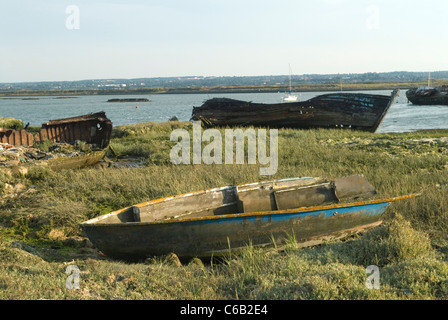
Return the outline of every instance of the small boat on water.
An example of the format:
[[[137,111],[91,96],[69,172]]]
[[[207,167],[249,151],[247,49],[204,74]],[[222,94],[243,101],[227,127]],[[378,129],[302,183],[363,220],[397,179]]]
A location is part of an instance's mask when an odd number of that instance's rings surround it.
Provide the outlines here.
[[[118,210],[81,223],[82,230],[96,247],[108,257],[121,260],[142,260],[150,257],[174,253],[181,258],[204,257],[218,256],[242,249],[249,244],[256,246],[266,246],[283,243],[291,236],[303,246],[316,245],[326,240],[342,238],[361,230],[379,225],[382,220],[382,214],[391,202],[417,196],[413,195],[377,200],[365,200],[376,194],[375,189],[361,174],[328,181],[319,177],[307,177],[267,181],[205,190],[153,200]]]
[[[282,99],[283,102],[287,102],[287,103],[291,102],[295,102],[298,101],[298,96],[294,94],[292,94],[292,90],[291,75],[291,68],[289,65],[289,90],[288,94],[285,95]]]
[[[291,93],[293,92],[289,91],[282,99],[283,102],[288,102],[286,103],[292,102],[296,102],[298,100],[298,96]]]
[[[398,95],[399,90],[394,90],[390,96],[358,93],[333,93],[321,95],[305,101],[272,104],[256,103],[225,98],[215,98],[205,101],[202,106],[193,108],[191,120],[202,121],[203,125],[208,127],[243,126],[248,126],[278,128],[345,128],[375,132]]]

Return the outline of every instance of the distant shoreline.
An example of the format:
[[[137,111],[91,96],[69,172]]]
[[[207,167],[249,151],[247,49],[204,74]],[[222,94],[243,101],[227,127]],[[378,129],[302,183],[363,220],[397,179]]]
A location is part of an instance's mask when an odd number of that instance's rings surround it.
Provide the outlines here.
[[[121,89],[100,89],[78,90],[64,89],[66,90],[22,90],[0,91],[0,97],[35,96],[76,96],[99,95],[132,95],[165,94],[196,94],[251,93],[275,93],[288,92],[289,88],[284,85],[274,85],[232,86],[199,87],[177,87],[173,88],[161,87],[155,88]],[[342,83],[299,85],[293,86],[292,91],[297,92],[341,91],[341,86],[343,91],[389,90],[400,89],[408,89],[427,84],[424,82],[385,82],[381,83]],[[433,82],[434,87],[438,85],[436,81]]]

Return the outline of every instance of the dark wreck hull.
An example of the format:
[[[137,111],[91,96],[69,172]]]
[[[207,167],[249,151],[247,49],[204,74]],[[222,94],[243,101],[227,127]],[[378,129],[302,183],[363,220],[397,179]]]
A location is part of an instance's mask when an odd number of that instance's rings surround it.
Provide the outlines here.
[[[0,128],[0,143],[8,143],[12,145],[22,145],[31,146],[39,142],[47,140],[55,142],[72,142],[78,140],[84,141],[87,143],[92,144],[101,149],[106,148],[109,144],[112,131],[112,122],[106,116],[105,111],[95,113],[62,119],[52,120],[43,124],[38,133],[31,133],[24,129],[19,130]]]
[[[8,164],[0,169],[5,169],[8,173],[10,168],[19,171],[24,170],[37,165],[42,166],[46,166],[55,171],[59,171],[65,169],[74,169],[81,168],[93,165],[97,163],[104,157],[110,141],[112,130],[112,122],[106,117],[105,112],[98,112],[80,116],[54,120],[44,123],[41,127],[39,131],[35,133],[29,132],[25,129],[20,130],[0,128],[0,143],[4,143],[16,146],[20,146],[31,147],[40,142],[46,141],[72,143],[78,140],[92,145],[92,151],[79,155],[76,153],[72,156],[57,157],[43,160],[33,161],[29,163],[25,161],[12,164]]]
[[[207,101],[201,106],[193,108],[192,120],[200,120],[204,125],[209,127],[232,126],[248,126],[278,128],[301,128],[305,129],[316,128],[347,128],[375,132],[381,123],[400,90],[394,90],[390,96],[355,93],[336,93],[321,95],[306,101],[290,103],[267,104],[242,101],[225,98],[214,98]]]
[[[436,89],[428,90],[424,90],[420,92],[416,89],[407,90],[406,94],[407,98],[412,104],[417,105],[448,105],[448,92],[445,87],[445,91],[440,91]]]

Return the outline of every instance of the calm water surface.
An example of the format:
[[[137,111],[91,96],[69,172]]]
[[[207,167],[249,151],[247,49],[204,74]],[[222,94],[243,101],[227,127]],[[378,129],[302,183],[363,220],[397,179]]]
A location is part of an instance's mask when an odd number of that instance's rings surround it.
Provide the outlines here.
[[[115,126],[145,122],[164,122],[175,116],[182,121],[189,121],[193,106],[200,106],[205,100],[215,97],[225,97],[255,102],[276,103],[281,101],[283,93],[251,93],[249,94],[171,94],[149,95],[134,95],[112,96],[108,95],[90,96],[78,96],[68,99],[58,99],[54,97],[26,97],[0,98],[0,116],[17,118],[23,120],[24,125],[29,122],[31,126],[38,126],[50,120],[86,114],[104,110]],[[381,133],[390,132],[405,132],[423,129],[448,129],[448,106],[418,106],[408,103],[403,89],[398,98],[387,114],[377,132]],[[112,98],[149,98],[151,102],[111,103],[106,101]],[[300,94],[300,100],[307,100],[317,95],[324,94],[329,92],[306,92]],[[372,94],[390,95],[392,90],[380,90],[364,92]]]

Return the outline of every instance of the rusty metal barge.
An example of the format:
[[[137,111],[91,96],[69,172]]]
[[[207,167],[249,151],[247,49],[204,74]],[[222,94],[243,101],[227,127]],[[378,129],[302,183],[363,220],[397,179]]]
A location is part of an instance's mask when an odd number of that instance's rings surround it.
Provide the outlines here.
[[[240,250],[250,244],[259,247],[284,244],[287,239],[292,237],[302,246],[316,245],[326,240],[342,238],[365,229],[374,227],[382,223],[382,215],[391,202],[416,197],[413,195],[368,201],[376,192],[373,186],[360,174],[328,181],[319,177],[307,177],[268,181],[205,190],[148,201],[100,216],[82,223],[80,227],[95,246],[110,258],[122,260],[143,260],[150,257],[175,253],[180,258],[205,257],[215,257]]]
[[[345,128],[375,132],[378,128],[400,91],[395,89],[390,96],[355,93],[333,93],[320,95],[306,101],[272,104],[256,103],[224,98],[214,98],[206,101],[202,106],[193,108],[191,120],[202,121],[203,125],[208,127],[243,126],[248,126],[278,128],[301,128],[305,129],[316,128]]]
[[[48,121],[41,126],[39,132],[35,133],[28,132],[26,129],[17,130],[13,129],[0,128],[0,143],[8,143],[12,145],[22,145],[31,146],[38,142],[48,140],[54,142],[59,142],[63,141],[68,142],[80,140],[93,145],[98,148],[105,148],[109,145],[112,129],[112,122],[106,116],[104,111],[85,115]]]
[[[22,159],[22,161],[17,160],[17,165],[23,166],[37,164],[42,165],[46,165],[55,170],[79,168],[89,166],[98,163],[104,156],[109,145],[112,131],[112,123],[106,116],[105,112],[98,112],[79,116],[48,121],[42,125],[40,129],[36,132],[31,132],[24,129],[18,130],[14,129],[0,128],[0,144],[8,144],[7,148],[14,146],[30,148],[39,143],[47,140],[56,143],[61,143],[76,144],[77,141],[83,141],[90,145],[89,152],[85,152],[81,155],[75,152],[73,156],[58,157],[41,160],[37,156],[38,161],[34,161],[29,163]],[[14,160],[12,164],[14,167]]]

